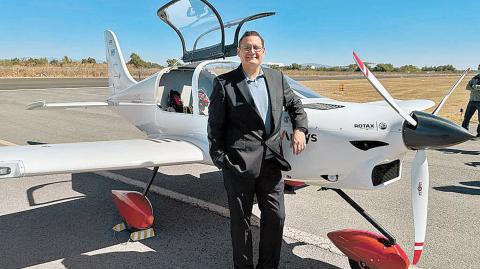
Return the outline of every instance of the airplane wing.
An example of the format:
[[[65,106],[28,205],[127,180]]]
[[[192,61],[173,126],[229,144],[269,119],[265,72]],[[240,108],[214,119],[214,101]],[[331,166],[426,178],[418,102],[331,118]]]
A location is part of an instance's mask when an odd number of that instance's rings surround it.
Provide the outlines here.
[[[19,146],[0,147],[0,178],[9,178],[49,174],[83,172],[105,170],[125,169],[190,163],[204,161],[205,155],[200,148],[188,142],[168,139],[148,140],[127,140],[92,142]]]

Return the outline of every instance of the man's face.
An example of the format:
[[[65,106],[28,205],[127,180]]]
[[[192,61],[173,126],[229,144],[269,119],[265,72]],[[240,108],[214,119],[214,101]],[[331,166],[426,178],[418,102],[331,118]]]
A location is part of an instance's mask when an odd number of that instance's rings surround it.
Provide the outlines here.
[[[259,66],[262,62],[263,58],[265,54],[265,48],[263,48],[261,40],[258,36],[247,36],[242,40],[237,49],[237,55],[239,56],[242,63],[243,64]]]

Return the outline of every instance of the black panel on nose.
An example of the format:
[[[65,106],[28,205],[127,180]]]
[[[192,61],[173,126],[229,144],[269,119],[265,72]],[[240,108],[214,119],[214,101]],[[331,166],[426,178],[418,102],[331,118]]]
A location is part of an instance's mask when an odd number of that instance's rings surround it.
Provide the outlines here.
[[[435,149],[442,148],[458,144],[474,138],[467,130],[456,124],[446,119],[425,112],[415,111],[411,115],[417,122],[417,126],[411,126],[408,122],[404,122],[403,127],[403,139],[405,144],[408,148],[417,150],[420,149]]]

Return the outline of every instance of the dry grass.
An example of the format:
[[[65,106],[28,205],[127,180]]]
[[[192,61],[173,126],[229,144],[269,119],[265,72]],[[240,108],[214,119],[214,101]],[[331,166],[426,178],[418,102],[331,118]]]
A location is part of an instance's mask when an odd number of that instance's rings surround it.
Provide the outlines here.
[[[69,64],[62,66],[49,65],[43,66],[24,66],[20,65],[6,66],[0,66],[0,77],[81,77],[108,77],[107,64]],[[135,68],[134,66],[128,65],[128,68],[133,77],[138,78],[143,78],[159,71],[158,69]]]
[[[74,66],[76,65],[66,66],[55,66],[51,65],[43,66],[27,66],[16,65],[12,66],[0,66],[0,77],[103,77],[107,76],[106,65],[82,65]]]
[[[459,76],[450,76],[430,77],[396,78],[387,78],[379,79],[385,87],[392,95],[395,99],[426,99],[431,100],[438,104]],[[366,79],[355,79],[351,80],[323,80],[301,81],[302,84],[316,91],[322,95],[336,100],[358,102],[368,102],[372,101],[383,100],[382,98],[369,83]],[[445,117],[457,123],[461,123],[464,114],[459,112],[462,107],[465,110],[469,97],[469,91],[465,90],[466,85],[473,75],[468,75],[449,98],[440,112],[440,116]],[[472,121],[477,120],[477,116],[473,116]],[[430,113],[434,108],[428,110]],[[340,90],[343,84],[343,91]]]

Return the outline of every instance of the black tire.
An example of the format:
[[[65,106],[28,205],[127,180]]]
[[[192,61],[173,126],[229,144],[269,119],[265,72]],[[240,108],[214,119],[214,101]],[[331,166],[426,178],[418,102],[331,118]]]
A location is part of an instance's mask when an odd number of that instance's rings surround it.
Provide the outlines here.
[[[351,268],[354,269],[369,269],[369,267],[365,264],[367,263],[362,262],[358,262],[352,259],[349,259],[349,263]]]

